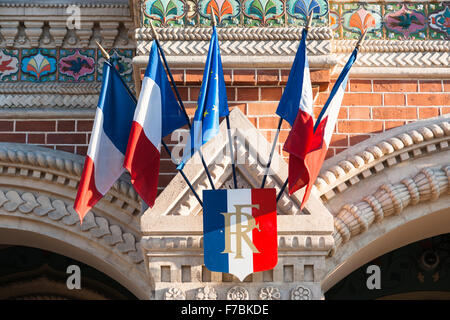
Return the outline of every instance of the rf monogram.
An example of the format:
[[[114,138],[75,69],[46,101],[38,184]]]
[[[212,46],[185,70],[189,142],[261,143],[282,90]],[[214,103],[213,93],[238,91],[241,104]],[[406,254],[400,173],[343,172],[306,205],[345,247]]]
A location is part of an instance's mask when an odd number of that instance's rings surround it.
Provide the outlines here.
[[[242,240],[244,240],[252,251],[254,253],[260,253],[253,243],[250,239],[248,233],[253,231],[256,227],[260,232],[259,224],[256,224],[254,218],[251,214],[243,213],[242,210],[244,208],[254,208],[259,209],[259,205],[258,204],[254,205],[234,205],[237,212],[231,213],[221,213],[225,218],[225,250],[221,253],[233,253],[231,246],[231,238],[232,234],[236,234],[236,254],[235,259],[243,259],[242,252]],[[231,230],[231,217],[236,216],[235,232]],[[247,224],[242,226],[242,217],[245,216],[247,220]]]

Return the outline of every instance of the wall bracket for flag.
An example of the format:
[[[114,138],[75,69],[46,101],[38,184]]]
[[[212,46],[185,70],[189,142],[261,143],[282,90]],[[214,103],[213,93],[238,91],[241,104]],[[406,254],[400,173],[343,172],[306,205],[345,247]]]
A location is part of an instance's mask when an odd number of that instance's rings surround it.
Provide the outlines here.
[[[185,107],[182,100],[172,74],[170,68],[168,64],[163,50],[159,42],[159,36],[157,32],[152,23],[150,23],[151,28],[153,33],[154,39],[157,45],[159,51],[163,60],[166,70],[169,75],[170,81],[174,90],[181,108],[186,118],[188,125],[189,129],[191,129],[191,125],[190,120]],[[202,164],[204,168],[211,186],[214,191],[215,187],[207,165],[200,149],[199,152],[201,158]],[[181,174],[181,170],[180,171]]]
[[[237,183],[236,168],[234,158],[233,139],[232,139],[230,122],[229,117],[227,114],[226,119],[226,120],[228,136],[230,152],[231,163],[232,167],[232,173],[233,177],[234,187],[236,189],[238,188]],[[215,16],[214,9],[211,8],[211,16],[212,26],[216,28],[216,21]]]

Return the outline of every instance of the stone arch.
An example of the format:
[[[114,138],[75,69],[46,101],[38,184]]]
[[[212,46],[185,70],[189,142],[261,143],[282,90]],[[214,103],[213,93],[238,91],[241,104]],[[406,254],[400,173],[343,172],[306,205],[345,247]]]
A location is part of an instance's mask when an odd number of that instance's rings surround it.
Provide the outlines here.
[[[416,241],[437,235],[450,232],[450,127],[448,115],[429,120],[416,122],[378,135],[349,149],[343,153],[327,161],[316,184],[319,195],[334,219],[334,246],[325,262],[326,275],[322,283],[322,290],[325,292],[350,273],[366,263],[383,254]]]
[[[125,177],[121,178],[106,195],[86,217],[82,225],[72,207],[83,165],[83,158],[76,155],[29,145],[0,143],[0,244],[21,245],[40,248],[58,253],[80,261],[97,269],[120,283],[137,297],[143,299],[151,297],[151,282],[146,275],[143,256],[140,244],[140,229],[139,225],[140,205],[136,194]]]

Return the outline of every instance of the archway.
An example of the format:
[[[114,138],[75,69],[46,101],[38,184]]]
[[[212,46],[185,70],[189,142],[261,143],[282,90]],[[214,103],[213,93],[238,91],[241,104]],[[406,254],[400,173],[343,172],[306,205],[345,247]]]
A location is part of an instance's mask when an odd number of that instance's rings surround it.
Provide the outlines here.
[[[416,300],[435,299],[450,299],[450,234],[448,233],[412,243],[383,255],[360,267],[338,283],[325,294],[325,299],[412,299]],[[367,271],[369,266],[379,266],[379,271]]]
[[[35,248],[20,246],[0,246],[0,300],[71,299],[92,300],[117,299],[137,299],[134,295],[114,280],[103,273],[81,262],[53,252]],[[73,280],[69,277],[79,276],[79,280]],[[79,268],[75,272],[69,268]]]

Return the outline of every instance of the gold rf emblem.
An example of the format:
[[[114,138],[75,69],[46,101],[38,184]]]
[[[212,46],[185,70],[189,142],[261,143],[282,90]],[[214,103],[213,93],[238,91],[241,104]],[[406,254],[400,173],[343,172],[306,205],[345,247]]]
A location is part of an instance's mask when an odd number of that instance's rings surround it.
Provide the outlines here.
[[[250,239],[248,233],[253,231],[256,227],[260,232],[259,224],[256,224],[253,215],[242,212],[242,208],[254,208],[259,209],[259,204],[254,205],[234,205],[236,212],[230,213],[221,213],[225,218],[225,250],[221,253],[233,253],[231,246],[231,237],[233,234],[236,235],[236,254],[235,259],[243,259],[242,252],[242,240],[244,240],[249,247],[253,253],[259,253],[259,251]],[[232,216],[236,216],[235,231],[231,231],[231,220]],[[247,220],[247,224],[242,226],[242,217],[245,216]]]

